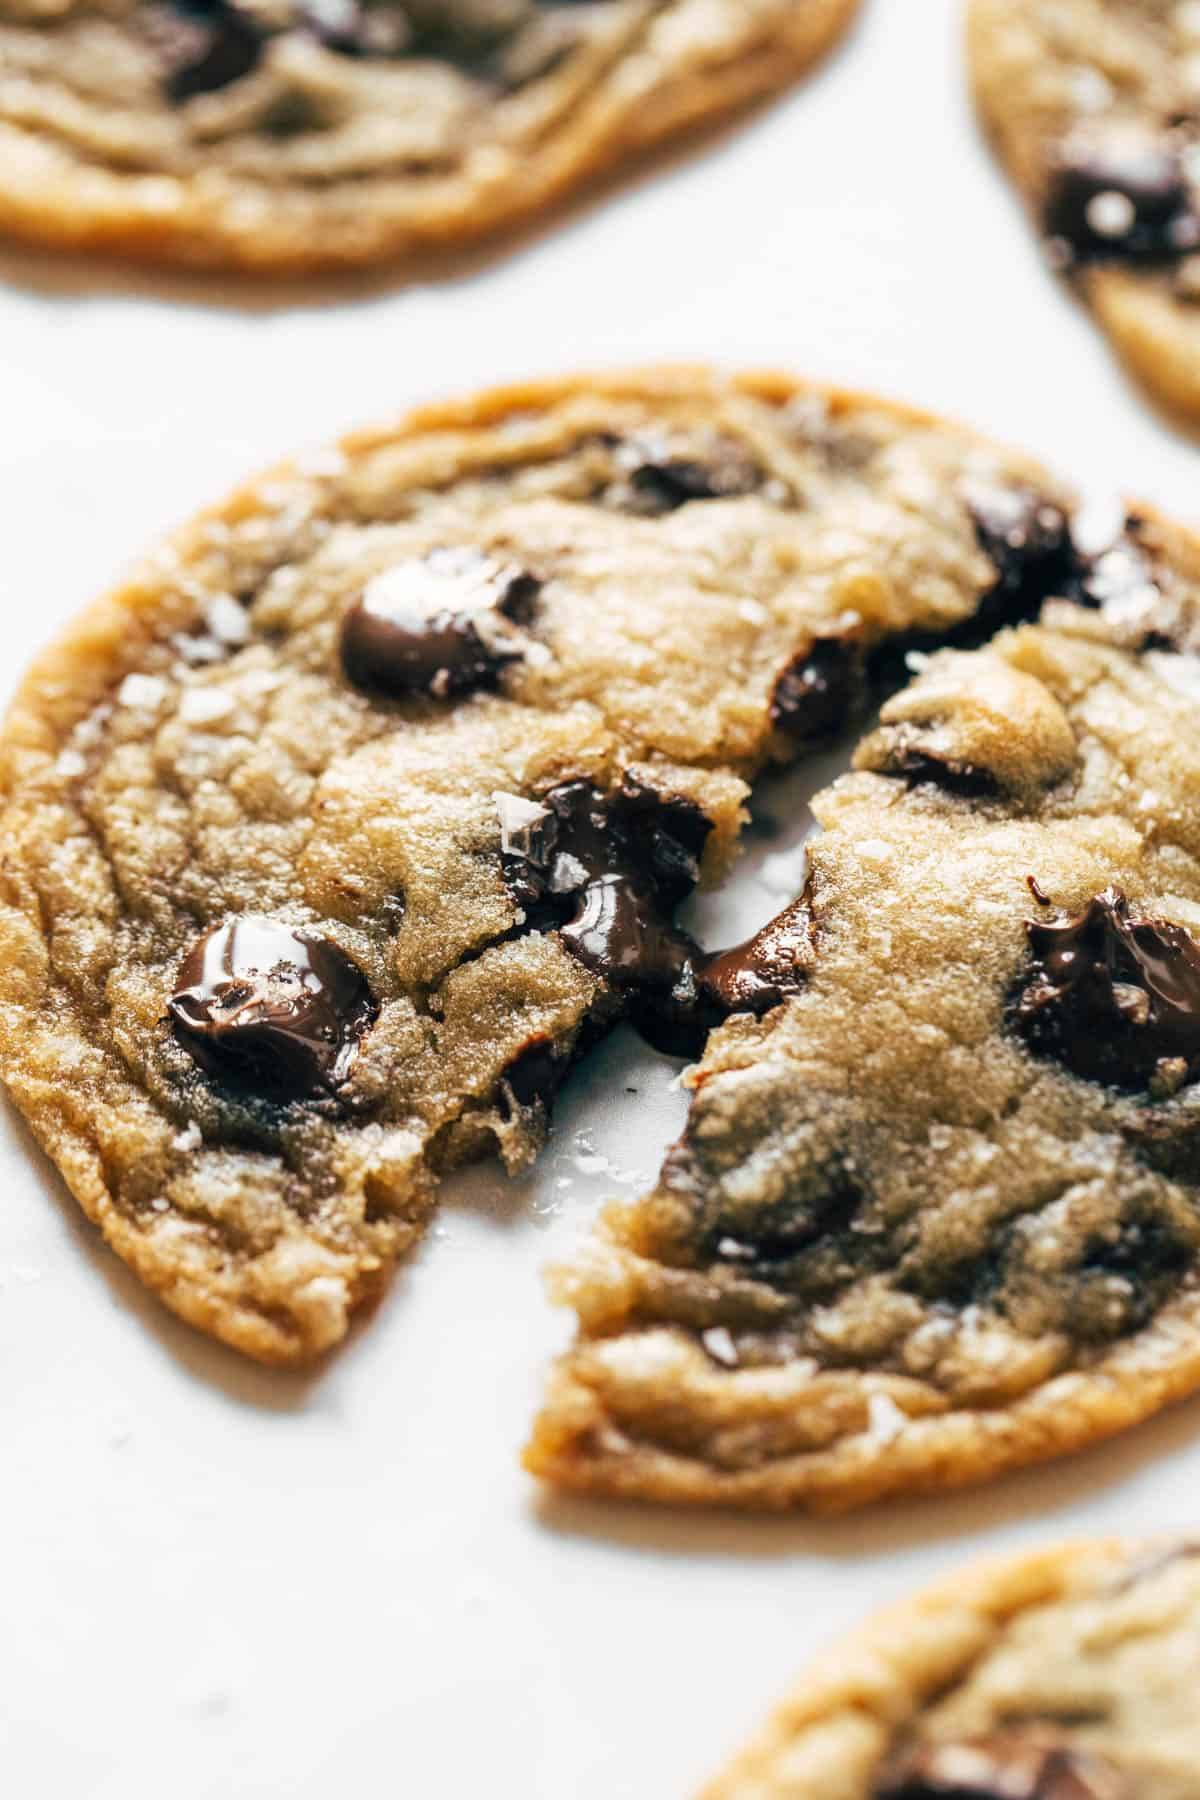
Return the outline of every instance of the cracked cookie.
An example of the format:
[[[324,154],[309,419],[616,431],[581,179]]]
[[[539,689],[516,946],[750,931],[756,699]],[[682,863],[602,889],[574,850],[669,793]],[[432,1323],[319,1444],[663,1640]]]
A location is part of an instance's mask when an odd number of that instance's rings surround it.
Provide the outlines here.
[[[532,216],[608,169],[675,134],[785,85],[837,37],[857,0],[376,0],[0,0],[0,228],[37,242],[189,264],[283,273],[365,264],[461,244]]]
[[[1050,263],[1070,279],[1127,363],[1164,404],[1193,417],[1200,416],[1200,12],[1190,0],[971,0],[968,35],[972,79],[983,118],[1037,222]]]
[[[704,1800],[989,1800],[1200,1800],[1200,1733],[1193,1704],[1200,1670],[1200,1554],[1194,1543],[1098,1541],[1016,1557],[970,1568],[876,1617],[826,1654],[733,1765],[705,1791]]]
[[[142,1278],[185,1318],[262,1360],[302,1360],[333,1344],[425,1222],[439,1171],[492,1150],[519,1169],[541,1144],[556,1087],[572,1058],[617,1018],[630,1018],[656,1042],[691,1051],[729,1013],[757,1016],[792,988],[810,953],[803,907],[738,952],[702,950],[674,922],[679,900],[729,865],[751,776],[824,740],[862,705],[886,647],[971,636],[981,619],[1024,616],[1061,583],[1069,548],[1065,497],[1031,463],[924,415],[767,376],[733,380],[685,370],[512,389],[439,409],[267,475],[158,549],[127,586],[89,610],[37,664],[18,693],[0,749],[0,1074],[88,1215]]]
[[[1106,554],[1079,561],[1071,593],[980,649],[934,653],[857,749],[854,770],[817,797],[803,914],[803,951],[790,992],[760,1016],[744,1008],[707,1041],[685,1130],[649,1197],[611,1208],[576,1262],[554,1276],[556,1294],[579,1314],[579,1337],[555,1370],[526,1460],[535,1473],[571,1489],[673,1501],[836,1510],[894,1493],[939,1490],[1087,1444],[1138,1420],[1200,1385],[1200,752],[1196,738],[1200,548],[1186,533],[1141,516]]]

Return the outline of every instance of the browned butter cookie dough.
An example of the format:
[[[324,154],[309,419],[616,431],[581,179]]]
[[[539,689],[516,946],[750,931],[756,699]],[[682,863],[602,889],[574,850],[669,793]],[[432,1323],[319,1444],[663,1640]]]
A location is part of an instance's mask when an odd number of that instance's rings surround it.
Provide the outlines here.
[[[1035,217],[1050,262],[1074,283],[1129,366],[1168,407],[1200,418],[1200,10],[1193,0],[970,0],[968,36],[972,77],[982,115]]]
[[[729,1013],[759,1014],[793,990],[809,956],[808,911],[799,907],[742,951],[701,950],[673,921],[679,900],[729,865],[750,777],[836,731],[863,701],[884,648],[969,638],[1031,611],[1074,578],[1065,498],[1035,466],[956,427],[879,402],[767,376],[735,379],[678,371],[523,387],[428,411],[247,486],[152,554],[128,585],[92,607],[42,658],[21,687],[3,736],[0,770],[0,1072],[34,1132],[116,1251],[181,1315],[257,1358],[298,1361],[329,1347],[424,1224],[438,1171],[496,1148],[512,1170],[534,1155],[569,1061],[617,1018],[631,1018],[656,1044],[692,1053]]]
[[[596,1238],[555,1282],[580,1319],[580,1336],[556,1369],[528,1456],[531,1469],[571,1489],[666,1500],[834,1510],[898,1492],[938,1490],[1095,1441],[1200,1386],[1200,619],[1200,546],[1187,534],[1140,516],[1107,554],[1083,559],[1037,623],[1003,633],[979,650],[934,653],[857,750],[854,770],[816,798],[809,881],[790,928],[804,946],[796,990],[760,1017],[744,1008],[708,1040],[686,1129],[649,1197],[610,1209]]]
[[[1195,1702],[1200,1673],[1200,1542],[1135,1543],[1101,1541],[1020,1556],[970,1568],[878,1616],[823,1656],[739,1759],[704,1792],[703,1800],[1200,1800],[1200,1731]]]
[[[0,230],[52,245],[103,249],[158,260],[282,273],[368,263],[464,242],[537,213],[593,176],[680,131],[785,85],[848,24],[858,0],[0,0]]]

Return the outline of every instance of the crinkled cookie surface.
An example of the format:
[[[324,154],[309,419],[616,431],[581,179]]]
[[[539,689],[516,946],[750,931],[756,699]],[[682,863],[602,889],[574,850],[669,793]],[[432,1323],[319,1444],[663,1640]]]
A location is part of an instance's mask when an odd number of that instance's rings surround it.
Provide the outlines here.
[[[1141,517],[1119,545],[1080,569],[1074,598],[1050,600],[1040,618],[973,651],[942,650],[887,704],[847,774],[813,802],[821,833],[810,845],[803,979],[764,1017],[736,1016],[708,1041],[687,1126],[649,1197],[610,1209],[590,1247],[556,1276],[557,1293],[580,1314],[580,1336],[555,1371],[527,1459],[548,1480],[586,1491],[680,1501],[834,1510],[897,1492],[937,1490],[1085,1444],[1146,1416],[1200,1381],[1200,754],[1196,734],[1200,558],[1188,535]]]
[[[1200,11],[1188,0],[971,0],[968,33],[972,78],[982,115],[1037,222],[1050,262],[1072,280],[1125,360],[1162,403],[1193,418],[1200,414]]]
[[[426,1221],[438,1170],[494,1149],[515,1169],[534,1155],[568,1061],[616,1018],[629,1017],[666,1049],[697,1048],[711,1023],[776,1001],[803,959],[803,926],[726,963],[703,952],[672,921],[679,899],[729,864],[749,777],[834,731],[864,699],[870,662],[886,641],[947,636],[1031,603],[1027,570],[1057,567],[1066,537],[1063,507],[1036,468],[957,429],[901,410],[768,377],[738,381],[683,372],[513,390],[427,413],[247,486],[153,554],[127,586],[88,611],[31,671],[3,735],[0,883],[0,1071],[39,1139],[116,1250],[181,1315],[257,1358],[300,1361],[332,1345]]]
[[[195,264],[287,272],[366,263],[466,241],[536,213],[589,178],[681,130],[784,85],[835,38],[854,10],[853,0],[402,0],[3,0],[0,4],[0,227],[32,240]]]
[[[733,1765],[705,1791],[704,1800],[1196,1800],[1200,1793],[1200,1731],[1193,1703],[1200,1671],[1200,1556],[1194,1543],[1084,1543],[973,1567],[880,1615],[825,1655]]]

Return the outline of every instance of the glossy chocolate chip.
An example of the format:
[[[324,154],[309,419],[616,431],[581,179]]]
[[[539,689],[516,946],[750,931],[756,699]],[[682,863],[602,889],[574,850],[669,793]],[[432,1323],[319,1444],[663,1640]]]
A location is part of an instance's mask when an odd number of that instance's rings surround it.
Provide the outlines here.
[[[254,20],[227,0],[173,0],[172,4],[148,8],[145,17],[148,34],[164,68],[163,85],[169,100],[178,105],[196,96],[219,91],[254,71],[261,58],[266,38]]]
[[[1177,146],[1167,139],[1093,146],[1084,144],[1068,145],[1051,177],[1043,209],[1043,229],[1056,262],[1067,268],[1104,261],[1162,261],[1186,254],[1200,244],[1200,223]]]
[[[982,598],[969,631],[955,637],[961,647],[983,642],[1001,628],[1034,619],[1051,596],[1073,597],[1077,591],[1083,564],[1072,538],[1070,523],[1063,509],[1030,486],[1005,487],[971,482],[964,492],[980,546],[996,568],[996,585]]]
[[[693,890],[699,879],[703,852],[713,825],[697,804],[681,796],[661,793],[636,776],[626,774],[619,793],[618,812],[621,823],[657,892],[667,904],[675,905]]]
[[[643,1034],[658,1048],[673,1055],[697,1056],[709,1032],[736,1013],[762,1015],[799,990],[811,969],[813,954],[813,921],[807,891],[744,943],[707,955],[694,945],[683,959],[669,993],[654,998],[653,1015],[642,1023]]]
[[[785,998],[799,991],[811,969],[814,954],[813,921],[808,889],[746,942],[706,958],[700,977],[700,990],[726,1015],[738,1012],[761,1014],[781,1003]]]
[[[991,772],[975,764],[959,759],[912,747],[898,748],[890,757],[882,773],[904,779],[910,786],[933,785],[952,795],[967,798],[983,798],[997,793],[997,783]]]
[[[346,677],[363,691],[397,697],[425,692],[440,698],[494,684],[502,669],[523,654],[523,641],[512,626],[526,623],[541,585],[530,573],[471,549],[445,549],[399,563],[373,579],[343,617],[340,654]]]
[[[1130,1789],[1111,1765],[1091,1755],[1016,1738],[995,1738],[916,1746],[892,1761],[873,1787],[873,1800],[1133,1800]]]
[[[1200,945],[1180,926],[1132,914],[1124,894],[1110,889],[1093,899],[1081,915],[1053,923],[1028,921],[1026,927],[1034,964],[1018,990],[1012,1010],[1014,1025],[1035,1053],[1057,1060],[1077,1075],[1124,1089],[1173,1092],[1200,1072]]]
[[[654,1040],[655,1014],[700,952],[689,936],[673,924],[672,911],[695,883],[711,822],[694,803],[681,796],[660,792],[629,776],[615,793],[605,793],[583,780],[563,784],[536,803],[508,795],[498,795],[504,880],[531,928],[558,929],[563,946],[610,989],[620,1007]]]
[[[356,1057],[360,1040],[379,1010],[362,971],[337,945],[317,934],[256,915],[245,915],[203,934],[182,961],[168,1011],[178,1041],[207,1072],[220,1078],[232,1078],[264,1091],[299,1096],[325,1093],[346,1079]]]
[[[771,703],[771,724],[796,742],[807,742],[828,737],[842,730],[860,703],[865,689],[865,656],[860,640],[848,633],[819,636],[790,662],[776,681]]]
[[[652,515],[668,514],[690,503],[743,496],[762,487],[762,471],[736,443],[720,440],[701,454],[654,444],[629,445],[621,459],[628,467],[626,481],[617,493],[630,510]]]

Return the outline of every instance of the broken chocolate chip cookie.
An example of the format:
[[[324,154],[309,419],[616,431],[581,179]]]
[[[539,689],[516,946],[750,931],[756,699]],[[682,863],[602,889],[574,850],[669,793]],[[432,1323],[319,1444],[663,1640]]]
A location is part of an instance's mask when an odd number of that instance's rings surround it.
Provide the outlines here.
[[[973,83],[983,118],[1036,220],[1049,262],[1073,283],[1131,368],[1166,406],[1193,417],[1200,413],[1200,14],[1184,0],[988,0],[970,0],[969,45]]]
[[[270,474],[155,552],[130,584],[92,609],[34,667],[8,718],[0,772],[0,1067],[11,1094],[89,1215],[138,1274],[181,1315],[257,1358],[300,1361],[330,1346],[424,1225],[440,1171],[493,1150],[514,1170],[534,1156],[571,1059],[620,1018],[667,1048],[698,1052],[710,1027],[733,1014],[753,1024],[806,982],[815,952],[807,900],[745,946],[697,945],[675,920],[682,899],[729,866],[750,778],[770,759],[791,757],[810,735],[781,725],[780,678],[846,643],[845,667],[820,693],[819,736],[853,720],[883,645],[954,636],[982,609],[1030,597],[977,527],[980,489],[999,507],[1034,488],[1062,520],[1068,501],[1032,464],[928,417],[770,377],[732,381],[686,371],[515,389],[440,409]],[[1051,714],[1044,775],[1057,792],[1076,763],[1072,736]],[[881,787],[936,816],[957,798],[880,775]],[[773,1232],[782,1267],[791,1267],[800,1214],[785,1206]],[[671,504],[645,505],[650,460],[673,471]],[[1011,779],[993,739],[975,729],[967,752]]]
[[[528,218],[615,166],[675,134],[786,85],[833,41],[849,22],[857,0],[453,0],[54,0],[0,0],[0,229],[39,243],[129,254],[150,260],[278,274],[372,263],[460,245]],[[645,467],[637,479],[648,502],[687,488],[697,474],[685,461]]]
[[[824,1656],[727,1771],[705,1790],[704,1800],[874,1800],[1199,1800],[1200,1736],[1193,1697],[1200,1668],[1200,1558],[1194,1544],[1106,1542],[1077,1544],[971,1568],[876,1617]]]
[[[1144,592],[1132,616],[1124,586],[1094,579],[1116,550],[1076,571],[1075,592],[980,649],[923,656],[911,685],[887,701],[848,773],[812,803],[822,832],[811,842],[799,979],[732,1013],[693,1071],[691,1116],[649,1197],[612,1207],[576,1262],[555,1274],[555,1292],[579,1314],[579,1337],[555,1369],[527,1457],[534,1472],[569,1489],[678,1501],[835,1510],[891,1494],[941,1489],[1089,1443],[1144,1417],[1200,1384],[1200,744],[1195,727],[1200,678],[1192,637],[1200,611],[1200,549],[1188,535],[1142,517],[1132,547]]]

